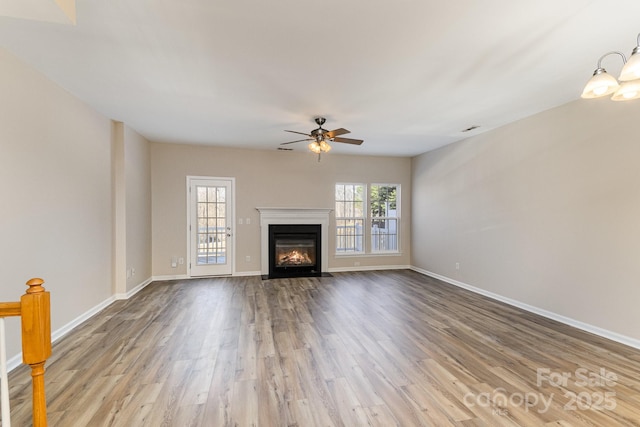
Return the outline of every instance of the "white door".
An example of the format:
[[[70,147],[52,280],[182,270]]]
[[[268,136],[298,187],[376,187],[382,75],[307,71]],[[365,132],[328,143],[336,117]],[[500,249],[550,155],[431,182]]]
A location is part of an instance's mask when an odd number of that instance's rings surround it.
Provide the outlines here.
[[[189,207],[189,237],[190,259],[190,276],[229,275],[233,273],[233,205],[233,179],[209,178],[189,178],[189,190],[190,194]]]

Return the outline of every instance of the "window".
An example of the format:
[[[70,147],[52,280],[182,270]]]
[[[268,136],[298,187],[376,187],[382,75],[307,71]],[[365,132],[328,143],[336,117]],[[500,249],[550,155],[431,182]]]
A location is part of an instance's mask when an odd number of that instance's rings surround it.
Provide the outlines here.
[[[366,210],[365,209],[365,186],[362,184],[336,184],[335,195],[335,199],[336,207],[335,211],[336,221],[336,253],[341,254],[351,254],[364,253],[364,230]]]
[[[399,252],[400,202],[400,185],[394,184],[371,184],[369,187],[367,204],[367,184],[348,184],[338,183],[335,188],[336,242],[336,254],[395,253]],[[366,242],[365,234],[371,242]],[[365,233],[367,226],[369,231]]]
[[[398,234],[399,216],[398,207],[399,185],[382,185],[374,184],[370,186],[370,207],[371,229],[371,252],[398,252]]]

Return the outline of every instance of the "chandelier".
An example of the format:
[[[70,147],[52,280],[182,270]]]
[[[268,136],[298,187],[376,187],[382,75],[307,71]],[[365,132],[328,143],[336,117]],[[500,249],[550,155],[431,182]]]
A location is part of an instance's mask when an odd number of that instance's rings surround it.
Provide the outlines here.
[[[638,34],[636,47],[634,48],[628,61],[626,59],[625,55],[617,51],[612,51],[607,53],[600,57],[597,63],[597,67],[593,74],[592,78],[588,81],[582,93],[581,97],[587,99],[598,98],[613,94],[611,99],[615,101],[626,101],[640,98],[640,34]],[[606,72],[602,65],[602,60],[609,55],[618,55],[622,58],[623,66],[618,80]]]

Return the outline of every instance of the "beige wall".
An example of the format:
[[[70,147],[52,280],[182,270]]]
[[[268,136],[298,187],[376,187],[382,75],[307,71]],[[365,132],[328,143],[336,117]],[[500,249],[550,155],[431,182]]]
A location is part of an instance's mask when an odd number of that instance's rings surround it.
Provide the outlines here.
[[[151,281],[151,189],[150,144],[146,139],[121,122],[113,122],[113,155],[112,159],[113,169],[113,254],[114,259],[113,264],[113,292],[116,298],[125,298],[132,292]]]
[[[152,278],[151,260],[152,256],[151,223],[151,186],[150,143],[132,129],[124,125],[124,138],[126,197],[126,255],[127,293]]]
[[[607,100],[579,100],[498,129],[414,158],[412,166],[413,193],[412,266],[545,310],[634,339],[640,339],[640,312],[637,308],[640,297],[640,166],[640,139],[637,134],[636,120],[640,114],[640,102],[617,103]]]
[[[329,268],[353,268],[356,261],[362,266],[409,266],[410,204],[410,158],[405,158],[327,155],[319,163],[311,153],[299,152],[259,151],[197,146],[153,143],[151,150],[152,178],[153,276],[177,276],[187,274],[186,264],[171,269],[171,257],[187,257],[186,192],[186,176],[236,177],[236,218],[250,219],[250,224],[236,225],[236,269],[237,273],[260,272],[260,236],[259,217],[256,207],[293,207],[334,208],[334,186],[335,182],[397,183],[402,185],[402,219],[402,254],[398,256],[377,256],[337,258],[333,255],[334,239],[330,240]],[[245,261],[246,256],[252,257],[250,262]],[[336,226],[332,216],[331,227]]]
[[[56,330],[111,297],[112,271],[111,234],[112,220],[111,189],[111,121],[99,114],[4,50],[0,49],[0,228],[0,257],[3,265],[0,280],[0,301],[17,301],[26,288],[23,283],[31,277],[42,277],[51,293],[52,313],[52,331]],[[19,321],[13,318],[8,325],[8,356],[12,357],[20,351]]]

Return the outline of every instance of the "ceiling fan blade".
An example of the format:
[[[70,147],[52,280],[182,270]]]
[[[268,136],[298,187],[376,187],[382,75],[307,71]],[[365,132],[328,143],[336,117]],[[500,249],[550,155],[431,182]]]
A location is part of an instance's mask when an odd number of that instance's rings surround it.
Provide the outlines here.
[[[304,139],[298,140],[282,143],[279,145],[285,145],[299,142],[306,141],[314,140],[311,138],[308,138]]]
[[[287,132],[299,134],[307,136],[311,136],[310,134],[294,131],[288,130],[284,130]]]
[[[325,133],[329,138],[333,138],[337,136],[342,135],[349,133],[351,132],[346,129],[342,128],[339,128]]]
[[[335,142],[352,144],[356,145],[360,145],[365,141],[361,140],[348,138],[343,138],[337,137],[331,139]]]

